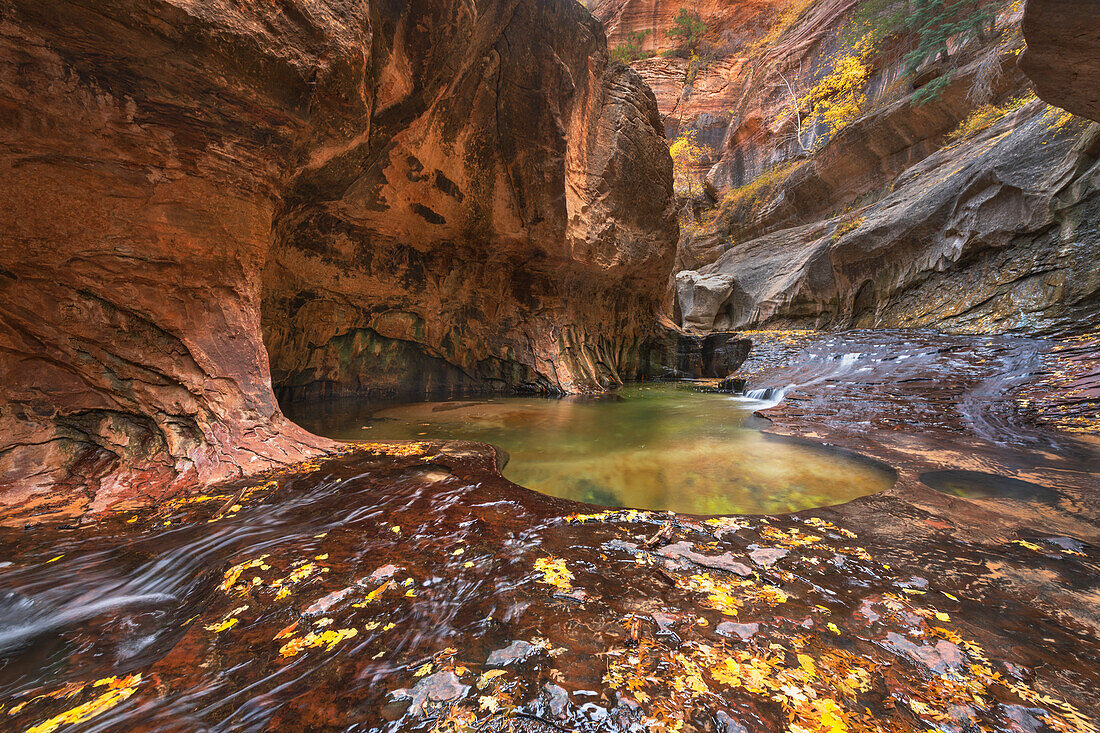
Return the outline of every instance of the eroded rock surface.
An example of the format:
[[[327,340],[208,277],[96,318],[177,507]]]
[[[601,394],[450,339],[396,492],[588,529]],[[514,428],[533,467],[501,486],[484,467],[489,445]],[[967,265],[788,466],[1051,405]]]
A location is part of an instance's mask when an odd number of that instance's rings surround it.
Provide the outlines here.
[[[953,41],[948,58],[928,58],[912,68],[906,58],[915,40],[887,15],[850,0],[686,4],[677,0],[605,0],[594,5],[613,45],[623,45],[642,32],[641,59],[631,63],[653,87],[668,135],[691,133],[704,150],[697,171],[706,184],[687,192],[676,265],[676,322],[697,334],[762,324],[769,327],[934,326],[950,331],[973,332],[1061,328],[1096,317],[1100,235],[1089,223],[1097,206],[1096,131],[1086,120],[1037,103],[1018,62],[1026,34],[1031,46],[1022,63],[1044,99],[1083,115],[1096,84],[1091,78],[1097,29],[1092,10],[1076,3],[1032,2],[1025,18],[1019,4],[999,3],[995,24],[972,37]],[[665,33],[683,8],[707,25],[694,59]]]
[[[1072,0],[1028,0],[1023,18],[1023,32],[1029,45],[1021,60],[1021,67],[1034,82],[1039,96],[1052,104],[1100,122],[1100,8],[1094,3],[1083,3]]]
[[[653,98],[633,70],[607,62],[599,26],[575,3],[502,3],[498,13],[457,14],[451,25],[439,24],[413,32],[424,12],[415,7],[379,23],[373,40],[379,61],[388,54],[390,65],[377,83],[380,96],[364,109],[373,120],[368,136],[320,151],[293,173],[264,278],[264,331],[277,387],[292,397],[311,394],[457,390],[488,386],[545,391],[599,390],[642,372],[676,232],[670,206],[670,167]],[[382,83],[387,73],[401,83],[391,88]]]
[[[1094,225],[1100,200],[1100,128],[1034,102],[969,141],[940,150],[900,175],[882,198],[852,212],[792,226],[730,245],[723,213],[713,227],[690,239],[692,248],[719,254],[713,264],[677,273],[679,307],[685,325],[703,331],[760,324],[803,327],[869,327],[934,326],[960,332],[986,333],[1018,328],[1068,327],[1094,320],[1100,307],[1100,234]],[[797,178],[793,174],[773,205],[797,211],[788,201],[799,196],[813,172]]]
[[[643,369],[659,296],[666,284],[676,226],[669,213],[670,169],[652,97],[631,70],[608,64],[600,26],[574,1],[419,2],[195,3],[181,0],[35,3],[15,0],[4,4],[0,40],[0,192],[6,203],[0,216],[0,383],[0,496],[5,503],[31,503],[56,488],[89,489],[76,508],[101,508],[125,495],[209,482],[291,463],[332,447],[283,420],[272,390],[268,364],[287,393],[357,392],[378,389],[479,386],[575,391],[601,388]]]

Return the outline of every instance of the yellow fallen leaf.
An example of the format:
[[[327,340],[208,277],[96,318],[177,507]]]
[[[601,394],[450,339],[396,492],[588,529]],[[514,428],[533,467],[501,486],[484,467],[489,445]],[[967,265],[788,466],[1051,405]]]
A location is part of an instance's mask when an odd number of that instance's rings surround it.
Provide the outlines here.
[[[52,558],[45,563],[48,564],[56,561],[64,557],[64,555],[59,555]]]
[[[94,699],[51,718],[27,729],[26,733],[51,733],[64,725],[71,725],[88,720],[112,708],[132,696],[141,681],[142,675],[138,673],[121,679],[114,677],[98,680],[93,686],[98,687],[107,686],[107,690]]]
[[[944,612],[935,612],[935,618],[942,622],[946,622],[950,620],[950,618],[948,614]]]
[[[484,672],[479,678],[477,684],[477,689],[484,689],[487,684],[494,679],[502,675],[507,674],[505,670],[495,669]]]
[[[387,580],[380,586],[366,595],[364,599],[364,603],[369,603],[371,602],[380,595],[392,584],[392,580]]]
[[[401,531],[401,527],[399,525],[395,525],[391,527],[391,531],[399,535]]]
[[[305,636],[297,639],[293,639],[279,649],[280,656],[289,657],[295,656],[305,649],[321,646],[325,646],[328,651],[345,639],[355,637],[358,632],[353,628],[334,630],[327,630],[319,633],[311,632]]]
[[[798,654],[797,658],[799,665],[806,674],[811,677],[815,677],[818,674],[813,660],[809,655],[803,654]]]
[[[847,731],[848,727],[844,720],[844,712],[834,700],[827,698],[823,698],[814,701],[814,706],[817,710],[819,714],[821,722],[829,733],[843,733]]]
[[[420,667],[414,672],[413,676],[417,678],[422,677],[430,673],[435,665],[431,662],[428,662]]]
[[[553,586],[563,592],[572,591],[573,573],[568,569],[564,560],[550,556],[535,559],[534,568],[543,575],[539,582]]]
[[[297,621],[278,632],[274,638],[274,640],[280,640],[293,635],[296,631],[299,622]]]
[[[265,554],[256,559],[243,562],[233,566],[225,572],[220,588],[227,593],[233,588],[237,581],[244,572],[249,569],[261,566],[268,555]]]
[[[206,630],[218,633],[228,630],[234,627],[238,622],[238,618],[230,618],[220,623],[203,626]]]

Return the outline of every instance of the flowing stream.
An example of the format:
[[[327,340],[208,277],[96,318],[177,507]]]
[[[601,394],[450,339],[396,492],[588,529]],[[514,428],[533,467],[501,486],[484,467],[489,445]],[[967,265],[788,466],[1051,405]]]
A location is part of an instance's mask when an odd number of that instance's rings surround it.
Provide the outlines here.
[[[379,405],[329,403],[291,414],[314,432],[382,445],[264,480],[251,480],[143,508],[115,510],[96,522],[0,529],[0,730],[70,730],[57,720],[80,713],[78,730],[317,730],[432,731],[455,699],[486,718],[479,694],[563,731],[644,730],[639,711],[605,686],[607,666],[621,650],[647,650],[712,648],[815,650],[837,643],[886,670],[904,695],[921,695],[940,673],[924,664],[941,659],[913,640],[926,612],[948,627],[1006,657],[1002,679],[1056,657],[1093,690],[1097,666],[1094,641],[1042,603],[1066,593],[1095,593],[1097,534],[1086,503],[1096,492],[1085,462],[1064,458],[1066,435],[1019,422],[1012,403],[996,399],[1037,372],[1056,377],[1038,343],[1011,339],[953,339],[927,334],[852,333],[792,345],[779,335],[756,352],[782,368],[758,372],[747,363],[750,390],[743,396],[703,393],[681,384],[641,384],[600,399],[501,398]],[[946,497],[951,512],[937,517],[894,494],[817,513],[802,510],[841,503],[894,485],[894,471],[825,445],[768,435],[757,410],[781,403],[787,419],[819,420],[853,447],[869,444],[915,446],[911,455],[960,455],[959,461],[918,463],[921,483]],[[1037,588],[988,583],[986,560],[1026,569]],[[503,477],[540,493],[520,489],[495,475],[488,453],[445,438],[491,443],[509,456]],[[564,500],[688,514],[770,514],[705,520],[659,512],[601,512]],[[755,703],[727,690],[710,702],[751,723]],[[741,604],[735,620],[712,605],[724,592]],[[1018,515],[1029,522],[1026,534],[997,526]],[[913,606],[907,613],[887,613],[883,598]],[[396,438],[416,441],[413,450],[384,444]],[[841,658],[829,651],[814,658],[819,666]],[[1013,712],[988,698],[981,710]],[[934,649],[964,654],[941,638]],[[675,693],[654,687],[653,701]],[[956,704],[971,704],[973,685]]]

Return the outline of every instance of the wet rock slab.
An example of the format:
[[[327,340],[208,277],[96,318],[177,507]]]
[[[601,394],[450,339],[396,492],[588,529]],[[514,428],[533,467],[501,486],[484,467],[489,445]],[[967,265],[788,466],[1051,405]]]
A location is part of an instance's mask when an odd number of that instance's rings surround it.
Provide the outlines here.
[[[898,488],[840,507],[782,516],[703,519],[660,512],[597,509],[539,495],[502,480],[491,448],[470,444],[374,444],[293,473],[108,515],[96,524],[0,530],[0,636],[0,720],[13,731],[77,720],[98,729],[159,730],[211,728],[412,731],[452,730],[703,731],[928,731],[1016,730],[1095,731],[1100,708],[1099,542],[1091,479],[1070,451],[1010,449],[985,441],[967,421],[963,398],[985,384],[978,368],[994,372],[1019,354],[976,351],[973,366],[937,383],[922,403],[896,381],[866,371],[856,388],[863,408],[855,427],[841,388],[808,388],[778,411],[775,427],[862,449],[899,467]],[[978,455],[986,473],[1014,473],[1059,495],[1054,503],[946,495],[921,484],[918,476]],[[922,410],[938,411],[941,422],[924,424],[923,444],[907,429]],[[985,425],[1016,425],[991,397]],[[446,478],[425,483],[422,468],[429,463],[447,468]],[[1061,445],[1062,435],[1028,434]]]

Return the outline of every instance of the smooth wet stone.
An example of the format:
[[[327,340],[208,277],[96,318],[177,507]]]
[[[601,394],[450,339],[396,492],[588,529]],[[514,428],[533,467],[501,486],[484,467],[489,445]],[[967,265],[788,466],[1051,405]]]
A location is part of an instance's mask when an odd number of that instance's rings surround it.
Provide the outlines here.
[[[543,691],[546,698],[547,707],[552,715],[559,718],[564,716],[567,710],[569,702],[569,696],[567,691],[563,688],[555,684],[547,683],[543,687]]]
[[[637,554],[642,551],[639,546],[635,543],[617,539],[613,539],[602,544],[602,548],[611,551],[618,551],[627,552],[633,555]]]
[[[737,637],[744,641],[748,640],[759,631],[759,623],[738,623],[726,621],[718,624],[716,628],[717,633],[727,637]]]
[[[665,558],[699,565],[707,568],[725,571],[744,577],[752,576],[752,570],[743,563],[733,560],[732,552],[714,556],[705,555],[695,551],[691,542],[683,541],[663,547],[656,551],[658,555]]]
[[[555,594],[555,597],[568,599],[582,603],[587,602],[590,598],[590,594],[580,588],[575,588],[568,592],[559,593]]]
[[[369,577],[369,582],[378,582],[386,580],[394,576],[394,575],[403,568],[393,564],[388,564],[380,567],[374,571]]]
[[[516,640],[504,648],[492,651],[489,655],[486,661],[486,665],[491,666],[506,666],[516,662],[520,662],[535,654],[537,654],[540,648],[528,642],[520,640]]]
[[[723,711],[718,711],[716,716],[719,726],[719,730],[723,733],[748,733],[747,729],[738,721]]]
[[[749,552],[750,558],[757,564],[763,567],[769,567],[776,562],[789,554],[788,550],[781,548],[758,548]]]
[[[929,584],[927,579],[919,576],[912,576],[909,580],[897,583],[901,587],[920,589],[926,589]]]
[[[660,632],[670,634],[674,633],[674,625],[679,623],[682,619],[680,615],[658,612],[654,612],[651,617],[657,625]]]
[[[393,695],[397,698],[406,698],[411,700],[410,708],[414,711],[422,711],[427,705],[444,703],[454,701],[465,697],[469,690],[469,686],[462,684],[454,672],[448,670],[438,672],[423,678],[411,690],[405,689],[394,690]]]
[[[1005,712],[1008,718],[1012,721],[1013,725],[1012,730],[1016,733],[1036,733],[1044,727],[1042,721],[1035,715],[1042,713],[1041,709],[1029,708],[1018,705],[1005,705]]]
[[[353,589],[349,587],[331,593],[319,599],[308,607],[304,612],[306,616],[323,614],[327,612],[340,602],[349,596],[353,593]]]
[[[958,646],[946,640],[940,640],[934,645],[919,645],[895,632],[889,632],[884,643],[887,647],[896,652],[903,654],[924,665],[938,674],[943,674],[949,670],[961,667],[964,663],[964,658]]]
[[[865,617],[870,623],[875,623],[882,617],[874,609],[874,603],[868,599],[864,599],[861,604],[858,610],[858,613]]]

